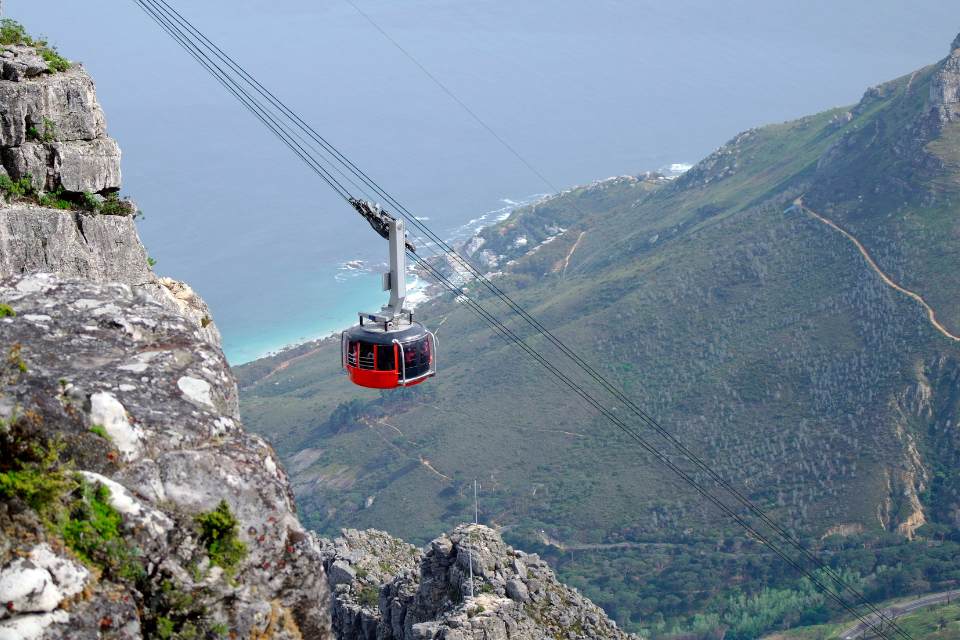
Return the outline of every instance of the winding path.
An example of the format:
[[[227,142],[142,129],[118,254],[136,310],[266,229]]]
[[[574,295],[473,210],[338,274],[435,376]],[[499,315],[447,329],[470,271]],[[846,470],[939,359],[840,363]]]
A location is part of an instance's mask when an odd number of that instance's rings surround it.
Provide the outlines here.
[[[803,204],[802,198],[797,198],[793,203],[795,207],[840,233],[854,244],[869,266],[881,279],[886,285],[918,302],[925,310],[932,326],[945,337],[955,342],[960,342],[960,337],[952,333],[942,324],[938,321],[934,309],[917,293],[907,289],[897,283],[883,271],[880,268],[860,241],[854,236],[826,217],[810,209]]]
[[[572,256],[579,246],[583,238],[586,234],[586,231],[582,231],[579,235],[577,239],[568,253],[565,258],[561,272],[561,280],[564,279],[566,271],[569,266]]]
[[[889,620],[901,617],[921,608],[952,601],[960,599],[960,590],[930,594],[923,596],[882,609],[881,613]],[[852,640],[863,637],[873,637],[873,634],[865,635],[868,625],[876,624],[878,617],[874,614],[866,617],[866,623],[862,622],[847,629],[840,634],[840,640]]]

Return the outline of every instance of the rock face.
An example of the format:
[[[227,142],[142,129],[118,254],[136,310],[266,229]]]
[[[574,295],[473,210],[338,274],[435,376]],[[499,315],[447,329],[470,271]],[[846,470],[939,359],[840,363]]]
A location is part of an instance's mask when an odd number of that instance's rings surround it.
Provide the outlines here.
[[[298,523],[288,482],[272,449],[259,437],[245,433],[239,422],[236,387],[223,356],[190,321],[154,302],[151,297],[124,284],[69,281],[44,273],[0,279],[0,299],[17,313],[0,320],[0,345],[4,345],[0,414],[8,437],[21,424],[36,442],[60,442],[60,459],[69,459],[88,485],[106,487],[142,574],[129,580],[108,568],[89,566],[78,553],[69,551],[57,528],[45,523],[29,500],[6,495],[0,506],[0,600],[13,603],[0,613],[0,638],[141,638],[168,624],[183,623],[167,611],[172,591],[189,600],[192,612],[215,628],[246,638],[329,638],[329,597],[318,544]],[[231,576],[205,550],[196,516],[214,510],[222,500],[234,515],[245,551]]]
[[[7,275],[36,272],[52,272],[66,277],[101,282],[121,282],[133,285],[154,281],[155,277],[148,265],[148,256],[138,237],[133,217],[91,215],[77,212],[65,212],[26,206],[0,208],[0,274]]]
[[[960,36],[959,34],[952,44],[952,50],[950,55],[938,70],[931,83],[930,90],[930,100],[933,106],[938,112],[942,122],[949,122],[960,119]]]
[[[74,64],[67,72],[49,73],[47,64],[32,47],[6,46],[0,54],[0,172],[16,180],[30,176],[34,189],[47,192],[61,189],[68,194],[108,194],[121,188],[120,148],[107,134],[105,117],[97,99],[93,81],[81,66]],[[220,335],[205,304],[186,284],[167,278],[158,278],[149,266],[147,255],[137,233],[133,216],[100,215],[83,210],[65,211],[46,208],[22,201],[0,206],[0,276],[36,272],[46,272],[98,282],[120,282],[142,288],[158,302],[188,318],[212,345],[221,345]]]
[[[538,640],[548,638],[582,639],[635,637],[620,630],[597,606],[571,588],[560,583],[544,561],[507,546],[496,532],[481,525],[464,525],[434,540],[423,553],[383,532],[346,530],[336,541],[322,541],[324,562],[334,599],[333,626],[340,640]],[[469,597],[471,563],[473,570],[473,597]]]
[[[100,192],[119,189],[121,184],[120,150],[116,143],[106,135],[105,117],[96,97],[93,81],[81,66],[77,65],[62,73],[30,73],[36,70],[36,54],[30,47],[4,47],[0,100],[5,115],[0,122],[0,154],[5,172],[16,180],[29,175],[37,190],[53,190],[61,187],[68,192]]]

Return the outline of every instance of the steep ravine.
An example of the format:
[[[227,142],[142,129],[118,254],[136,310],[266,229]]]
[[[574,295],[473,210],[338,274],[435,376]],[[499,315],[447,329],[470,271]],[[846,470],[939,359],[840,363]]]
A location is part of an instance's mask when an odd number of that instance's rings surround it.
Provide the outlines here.
[[[466,640],[627,637],[594,605],[557,581],[543,561],[507,547],[496,533],[482,527],[465,527],[440,537],[422,551],[379,532],[345,532],[342,539],[327,541],[304,529],[297,516],[289,479],[270,444],[244,430],[238,413],[237,388],[206,305],[187,285],[154,275],[135,228],[135,205],[116,197],[120,187],[119,147],[108,135],[91,79],[80,65],[54,72],[28,47],[0,47],[0,179],[6,196],[0,209],[0,599],[0,640],[187,638]]]

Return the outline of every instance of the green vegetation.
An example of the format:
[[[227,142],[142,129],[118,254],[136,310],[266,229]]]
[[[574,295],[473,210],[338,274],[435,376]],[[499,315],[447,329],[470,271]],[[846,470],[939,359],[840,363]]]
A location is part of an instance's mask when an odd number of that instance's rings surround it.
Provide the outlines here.
[[[164,574],[148,575],[142,566],[140,552],[124,528],[122,515],[112,506],[110,489],[74,472],[72,464],[67,459],[67,444],[46,440],[39,434],[44,420],[31,410],[4,420],[0,432],[0,497],[5,503],[31,509],[52,538],[61,539],[74,555],[105,579],[130,585],[137,596],[145,637],[175,640],[197,640],[227,637],[229,629],[212,619],[201,598],[208,594],[201,589],[188,592]],[[222,544],[210,544],[219,559],[236,553],[235,522],[227,509],[220,508],[203,518],[205,533]],[[99,433],[103,429],[95,424],[90,430]],[[0,514],[7,527],[6,515]]]
[[[199,540],[205,547],[211,563],[222,568],[229,575],[234,574],[246,555],[246,545],[238,539],[238,522],[224,499],[214,510],[196,516],[195,521],[200,530]]]
[[[9,500],[15,499],[20,500],[43,517],[52,517],[60,507],[59,501],[75,484],[73,479],[59,468],[59,447],[53,443],[40,444],[25,440],[19,432],[8,430],[2,434],[2,449],[4,453],[16,453],[17,457],[4,460],[0,465],[0,495]]]
[[[57,52],[56,48],[51,45],[44,39],[37,39],[30,36],[24,26],[14,20],[8,18],[0,21],[0,45],[21,45],[34,47],[42,58],[46,61],[51,72],[65,72],[71,67],[71,63]]]
[[[129,200],[121,199],[118,193],[110,192],[106,197],[100,206],[98,212],[103,215],[129,216],[135,214],[136,210],[133,204]]]
[[[78,193],[68,192],[61,187],[47,192],[39,191],[34,187],[32,177],[28,174],[17,180],[12,179],[6,175],[0,175],[0,191],[9,200],[21,200],[34,203],[44,207],[63,210],[76,210],[105,215],[126,216],[137,215],[135,205],[128,199],[123,199],[115,191],[102,198],[89,192]]]
[[[14,378],[19,374],[27,373],[28,367],[22,356],[22,345],[19,343],[14,343],[9,349],[6,364],[8,369],[13,375]]]
[[[22,198],[33,195],[35,192],[32,182],[31,176],[27,175],[15,181],[6,175],[0,175],[0,189],[7,198]]]
[[[143,569],[139,562],[137,552],[122,533],[122,517],[110,503],[110,490],[101,484],[95,486],[78,477],[77,486],[72,493],[70,503],[57,527],[66,544],[83,560],[100,568],[116,578],[133,581],[142,576]]]
[[[148,256],[147,260],[148,266],[152,268],[157,265],[157,261],[153,258]]]
[[[209,640],[226,637],[229,630],[223,625],[214,621],[205,607],[200,604],[194,594],[179,589],[175,583],[168,579],[163,579],[157,588],[152,590],[150,596],[153,606],[146,614],[144,625],[145,637],[161,640]]]
[[[26,134],[26,138],[31,141],[49,143],[55,141],[56,137],[56,126],[54,122],[47,118],[43,118],[43,133],[40,132],[35,125],[30,125],[27,130]]]
[[[66,198],[66,193],[61,186],[52,191],[38,194],[38,205],[52,209],[71,210],[76,206],[74,202]]]
[[[0,303],[0,318],[13,317],[17,315],[14,309],[8,304]]]
[[[111,440],[110,436],[103,425],[95,424],[90,427],[89,431],[100,437],[105,440]]]
[[[379,590],[376,586],[370,585],[364,585],[360,590],[358,597],[358,601],[362,606],[370,608],[377,608],[379,601]]]

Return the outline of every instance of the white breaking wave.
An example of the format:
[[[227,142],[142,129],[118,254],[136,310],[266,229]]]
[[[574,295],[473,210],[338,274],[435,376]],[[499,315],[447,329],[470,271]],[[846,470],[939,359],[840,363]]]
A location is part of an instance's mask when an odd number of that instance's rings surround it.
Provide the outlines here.
[[[486,227],[506,220],[516,209],[531,205],[544,199],[549,194],[535,194],[516,201],[509,198],[501,198],[501,202],[506,203],[504,207],[487,212],[480,216],[472,219],[455,229],[448,240],[450,244],[460,243],[470,239]]]

